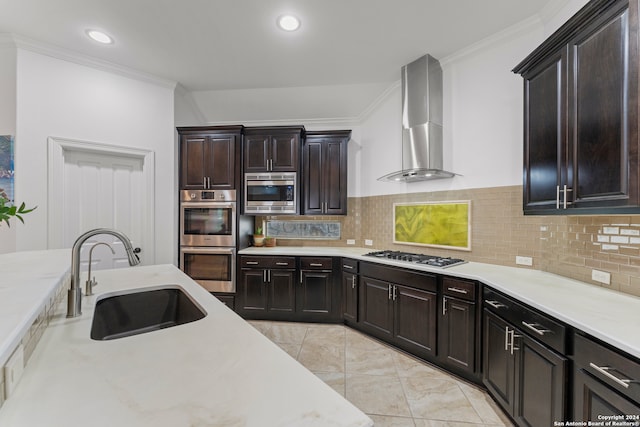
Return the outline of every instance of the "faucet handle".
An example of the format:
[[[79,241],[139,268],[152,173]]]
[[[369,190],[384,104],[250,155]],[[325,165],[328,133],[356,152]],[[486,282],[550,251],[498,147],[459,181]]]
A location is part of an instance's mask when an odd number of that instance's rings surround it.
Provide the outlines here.
[[[85,283],[85,296],[89,296],[93,295],[93,287],[98,285],[98,284],[94,277],[93,279],[88,279]]]

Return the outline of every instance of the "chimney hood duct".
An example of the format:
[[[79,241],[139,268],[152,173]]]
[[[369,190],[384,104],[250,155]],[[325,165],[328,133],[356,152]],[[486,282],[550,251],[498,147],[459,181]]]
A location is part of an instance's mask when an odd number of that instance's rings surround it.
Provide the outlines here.
[[[428,54],[402,67],[401,71],[402,99],[402,170],[378,178],[379,181],[399,182],[413,182],[454,177],[455,173],[443,171],[443,131],[442,127],[443,107],[443,96],[442,69],[438,61]]]

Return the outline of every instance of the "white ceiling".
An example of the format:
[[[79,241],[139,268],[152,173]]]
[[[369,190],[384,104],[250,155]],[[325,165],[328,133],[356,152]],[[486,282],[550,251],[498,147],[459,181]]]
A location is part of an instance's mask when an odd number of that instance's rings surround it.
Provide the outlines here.
[[[398,79],[399,67],[428,52],[439,59],[540,12],[548,0],[0,0],[0,32],[22,36],[83,55],[94,57],[181,83],[188,91],[335,85],[392,82]],[[275,28],[276,17],[289,11],[302,19],[302,27],[297,33],[286,33]],[[84,31],[88,28],[102,29],[115,38],[115,45],[100,46],[86,38]]]

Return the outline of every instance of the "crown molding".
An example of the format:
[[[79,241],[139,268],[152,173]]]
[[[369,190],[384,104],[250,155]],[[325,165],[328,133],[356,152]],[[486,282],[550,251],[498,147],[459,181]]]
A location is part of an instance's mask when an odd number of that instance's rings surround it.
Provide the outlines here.
[[[339,129],[360,126],[361,122],[359,117],[345,117],[343,118],[325,118],[303,119],[288,119],[266,120],[242,120],[241,123],[245,126],[297,126],[302,125],[306,127],[317,129],[324,128]],[[212,126],[237,125],[240,121],[208,121],[207,125]]]
[[[26,50],[65,61],[130,78],[168,88],[173,90],[177,83],[173,81],[110,62],[102,60],[65,49],[22,36],[11,34],[8,36],[13,42],[16,48]],[[2,43],[4,38],[0,36],[0,43]]]
[[[453,62],[458,61],[468,56],[474,55],[481,51],[499,44],[529,33],[542,29],[543,23],[538,15],[533,16],[492,35],[485,38],[450,55],[441,59],[440,62],[443,67]]]

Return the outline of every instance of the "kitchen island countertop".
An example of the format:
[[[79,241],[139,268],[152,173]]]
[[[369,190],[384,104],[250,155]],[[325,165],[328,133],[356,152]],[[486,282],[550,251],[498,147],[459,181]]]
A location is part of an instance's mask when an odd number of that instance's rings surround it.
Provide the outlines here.
[[[83,297],[82,316],[66,319],[66,304],[58,304],[56,313],[29,361],[23,377],[12,395],[0,409],[0,426],[42,426],[46,425],[83,426],[236,426],[372,426],[372,421],[367,416],[171,264],[94,272],[99,285],[94,296]],[[159,285],[176,285],[184,289],[208,314],[203,319],[182,325],[129,337],[105,341],[93,341],[90,336],[93,308],[100,295]]]

